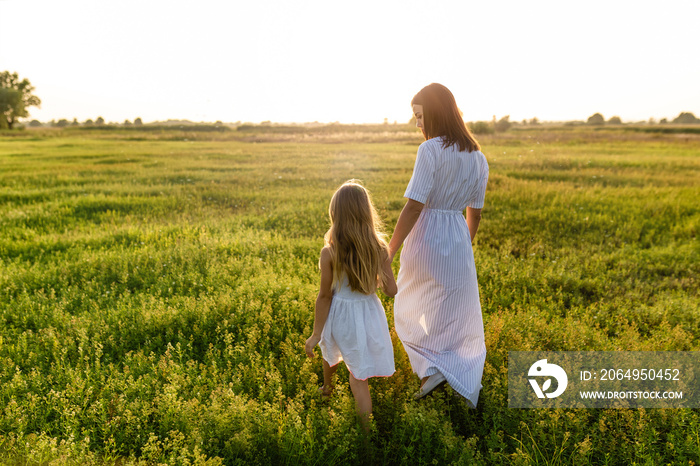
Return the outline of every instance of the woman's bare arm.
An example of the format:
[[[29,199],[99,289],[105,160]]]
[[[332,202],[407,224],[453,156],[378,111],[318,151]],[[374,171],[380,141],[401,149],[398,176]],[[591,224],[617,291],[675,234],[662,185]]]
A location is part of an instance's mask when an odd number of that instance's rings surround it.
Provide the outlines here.
[[[417,221],[424,207],[424,204],[409,198],[408,200],[399,216],[394,232],[390,241],[389,247],[390,253],[389,262],[391,262]]]
[[[466,219],[471,238],[471,242],[473,243],[475,237],[478,229],[481,218],[481,209],[467,207],[467,214]]]

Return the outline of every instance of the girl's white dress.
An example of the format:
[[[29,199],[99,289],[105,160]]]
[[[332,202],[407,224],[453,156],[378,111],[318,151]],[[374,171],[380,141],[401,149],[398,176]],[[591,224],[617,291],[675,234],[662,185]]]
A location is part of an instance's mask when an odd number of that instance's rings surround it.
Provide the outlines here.
[[[393,349],[385,312],[376,292],[368,295],[350,290],[346,275],[341,284],[334,292],[328,317],[323,330],[319,344],[324,358],[331,367],[343,360],[355,379],[364,380],[370,377],[389,376],[395,372]]]
[[[480,151],[461,153],[456,145],[444,150],[442,138],[434,138],[424,142],[419,148],[413,174],[404,196],[425,204],[418,221],[405,241],[400,258],[401,264],[397,282],[398,290],[394,305],[395,328],[408,354],[413,369],[421,379],[441,371],[450,386],[476,406],[478,400],[486,352],[477,278],[469,231],[463,213],[466,207],[482,208],[489,171],[486,159]]]

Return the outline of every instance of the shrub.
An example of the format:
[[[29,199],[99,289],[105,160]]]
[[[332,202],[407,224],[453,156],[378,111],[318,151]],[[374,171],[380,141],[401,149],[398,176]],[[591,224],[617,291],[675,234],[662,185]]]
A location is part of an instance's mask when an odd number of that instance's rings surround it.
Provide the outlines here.
[[[494,134],[494,128],[489,122],[483,121],[477,121],[475,122],[470,122],[468,125],[472,132],[476,134]]]
[[[496,132],[504,132],[508,130],[512,125],[512,124],[509,120],[509,115],[503,117],[494,124],[494,128]]]
[[[603,125],[605,124],[605,120],[603,116],[599,113],[596,113],[592,115],[587,119],[587,124],[592,125]]]

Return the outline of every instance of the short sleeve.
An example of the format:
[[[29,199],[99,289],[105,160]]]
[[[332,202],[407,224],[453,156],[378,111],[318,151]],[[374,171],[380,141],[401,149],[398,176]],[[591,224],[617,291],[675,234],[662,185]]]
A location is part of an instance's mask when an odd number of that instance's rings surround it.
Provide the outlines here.
[[[417,201],[421,203],[425,204],[430,193],[433,187],[435,167],[434,157],[427,144],[423,143],[418,150],[415,164],[413,174],[405,192],[404,197]]]
[[[482,153],[482,160],[481,167],[477,184],[474,194],[468,206],[472,208],[479,209],[483,208],[485,197],[486,188],[488,180],[489,174],[489,169],[488,164],[485,158]]]

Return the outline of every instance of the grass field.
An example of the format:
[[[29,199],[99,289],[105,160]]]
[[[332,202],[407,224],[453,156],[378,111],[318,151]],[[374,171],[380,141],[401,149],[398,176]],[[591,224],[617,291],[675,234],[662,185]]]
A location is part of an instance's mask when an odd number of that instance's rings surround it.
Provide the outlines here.
[[[621,464],[700,464],[700,412],[686,409],[592,410],[516,410],[507,408],[507,352],[515,350],[700,350],[700,248],[696,239],[700,225],[700,134],[564,128],[523,129],[479,138],[491,170],[482,222],[474,245],[488,351],[478,409],[469,410],[446,389],[416,403],[411,397],[420,385],[392,328],[397,373],[392,378],[370,381],[375,408],[370,435],[364,436],[354,416],[354,404],[343,367],[333,399],[323,404],[315,392],[322,375],[320,358],[306,359],[302,345],[310,333],[319,277],[318,262],[331,194],[342,181],[357,177],[369,188],[390,232],[398,217],[420,139],[414,128],[390,127],[339,127],[302,132],[249,127],[246,131],[153,131],[43,130],[0,133],[0,464]],[[381,295],[392,327],[394,302]]]

